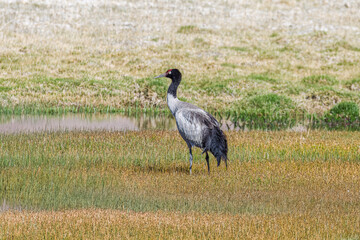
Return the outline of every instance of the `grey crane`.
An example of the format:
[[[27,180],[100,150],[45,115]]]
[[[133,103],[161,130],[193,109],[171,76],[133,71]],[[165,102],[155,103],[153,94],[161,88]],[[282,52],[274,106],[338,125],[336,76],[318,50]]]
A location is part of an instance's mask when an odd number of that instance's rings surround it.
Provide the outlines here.
[[[227,155],[228,149],[226,136],[220,128],[220,124],[211,114],[196,106],[186,102],[180,101],[177,97],[177,89],[182,79],[182,75],[178,69],[170,69],[156,78],[166,77],[172,80],[167,92],[167,104],[173,116],[175,117],[178,130],[180,134],[187,144],[189,150],[190,156],[189,160],[190,164],[190,174],[191,174],[193,158],[192,151],[193,146],[199,147],[203,150],[202,154],[206,152],[206,160],[209,174],[210,172],[209,158],[208,151],[210,151],[217,160],[217,166],[219,166],[222,158],[224,161],[227,169]]]

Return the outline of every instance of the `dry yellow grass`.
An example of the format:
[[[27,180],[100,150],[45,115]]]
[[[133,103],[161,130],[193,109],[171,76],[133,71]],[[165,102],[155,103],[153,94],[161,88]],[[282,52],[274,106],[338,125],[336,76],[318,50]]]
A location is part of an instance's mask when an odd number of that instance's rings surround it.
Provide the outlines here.
[[[360,216],[358,211],[344,214],[335,212],[324,215],[309,213],[296,214],[284,213],[278,213],[267,215],[257,215],[247,214],[237,215],[213,214],[154,212],[141,213],[112,210],[89,209],[87,210],[78,210],[43,212],[8,212],[0,215],[0,238],[11,239],[37,239],[41,238],[50,239],[148,239],[280,239],[358,239],[360,232]]]

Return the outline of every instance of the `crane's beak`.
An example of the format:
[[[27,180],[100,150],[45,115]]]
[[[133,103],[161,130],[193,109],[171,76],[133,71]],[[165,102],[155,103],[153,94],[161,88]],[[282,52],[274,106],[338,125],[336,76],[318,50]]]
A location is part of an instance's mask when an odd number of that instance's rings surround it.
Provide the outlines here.
[[[166,77],[166,73],[162,74],[158,76],[154,78],[157,78]]]

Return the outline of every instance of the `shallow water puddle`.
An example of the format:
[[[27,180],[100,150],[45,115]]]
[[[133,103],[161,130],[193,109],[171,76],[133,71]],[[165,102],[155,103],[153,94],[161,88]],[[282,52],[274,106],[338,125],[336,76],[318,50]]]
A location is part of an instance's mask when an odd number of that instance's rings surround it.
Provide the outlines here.
[[[0,134],[9,134],[35,132],[54,131],[136,131],[152,129],[165,130],[177,130],[175,119],[170,116],[149,116],[143,115],[136,117],[131,117],[118,114],[67,114],[65,115],[26,115],[20,116],[16,115],[12,116],[0,116]],[[231,121],[221,120],[223,130],[240,130]]]
[[[44,115],[7,116],[0,116],[0,133],[10,134],[17,133],[53,131],[97,131],[101,130],[110,131],[136,131],[149,129],[176,130],[176,124],[174,119],[166,117],[148,117],[144,116],[138,117],[131,117],[120,115],[113,115],[111,114],[101,115],[69,114],[60,116]]]

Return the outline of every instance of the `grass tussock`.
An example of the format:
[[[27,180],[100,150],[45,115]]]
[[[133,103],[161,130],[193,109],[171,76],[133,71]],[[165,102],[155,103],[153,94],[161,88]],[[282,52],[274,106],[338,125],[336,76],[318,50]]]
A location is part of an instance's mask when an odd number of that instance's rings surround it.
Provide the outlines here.
[[[176,131],[143,131],[139,132],[77,132],[0,135],[0,198],[10,211],[0,215],[0,236],[7,238],[54,236],[60,237],[69,234],[76,238],[93,233],[96,237],[133,236],[143,236],[140,229],[145,228],[150,234],[161,234],[165,237],[178,236],[194,238],[210,236],[227,237],[269,237],[282,236],[291,238],[302,236],[306,238],[317,237],[345,237],[358,235],[359,213],[359,150],[359,132],[336,132],[314,131],[302,133],[292,132],[228,132],[229,152],[229,170],[225,170],[224,163],[217,169],[214,158],[210,158],[211,174],[207,175],[206,162],[200,150],[194,150],[193,176],[188,174],[188,152],[185,144]],[[11,208],[22,212],[12,213]]]
[[[359,106],[356,104],[352,102],[342,102],[336,105],[326,113],[324,117],[324,121],[328,128],[334,129],[338,129],[342,127],[343,126],[348,126],[349,129],[353,129],[357,130],[360,125],[360,115]]]

